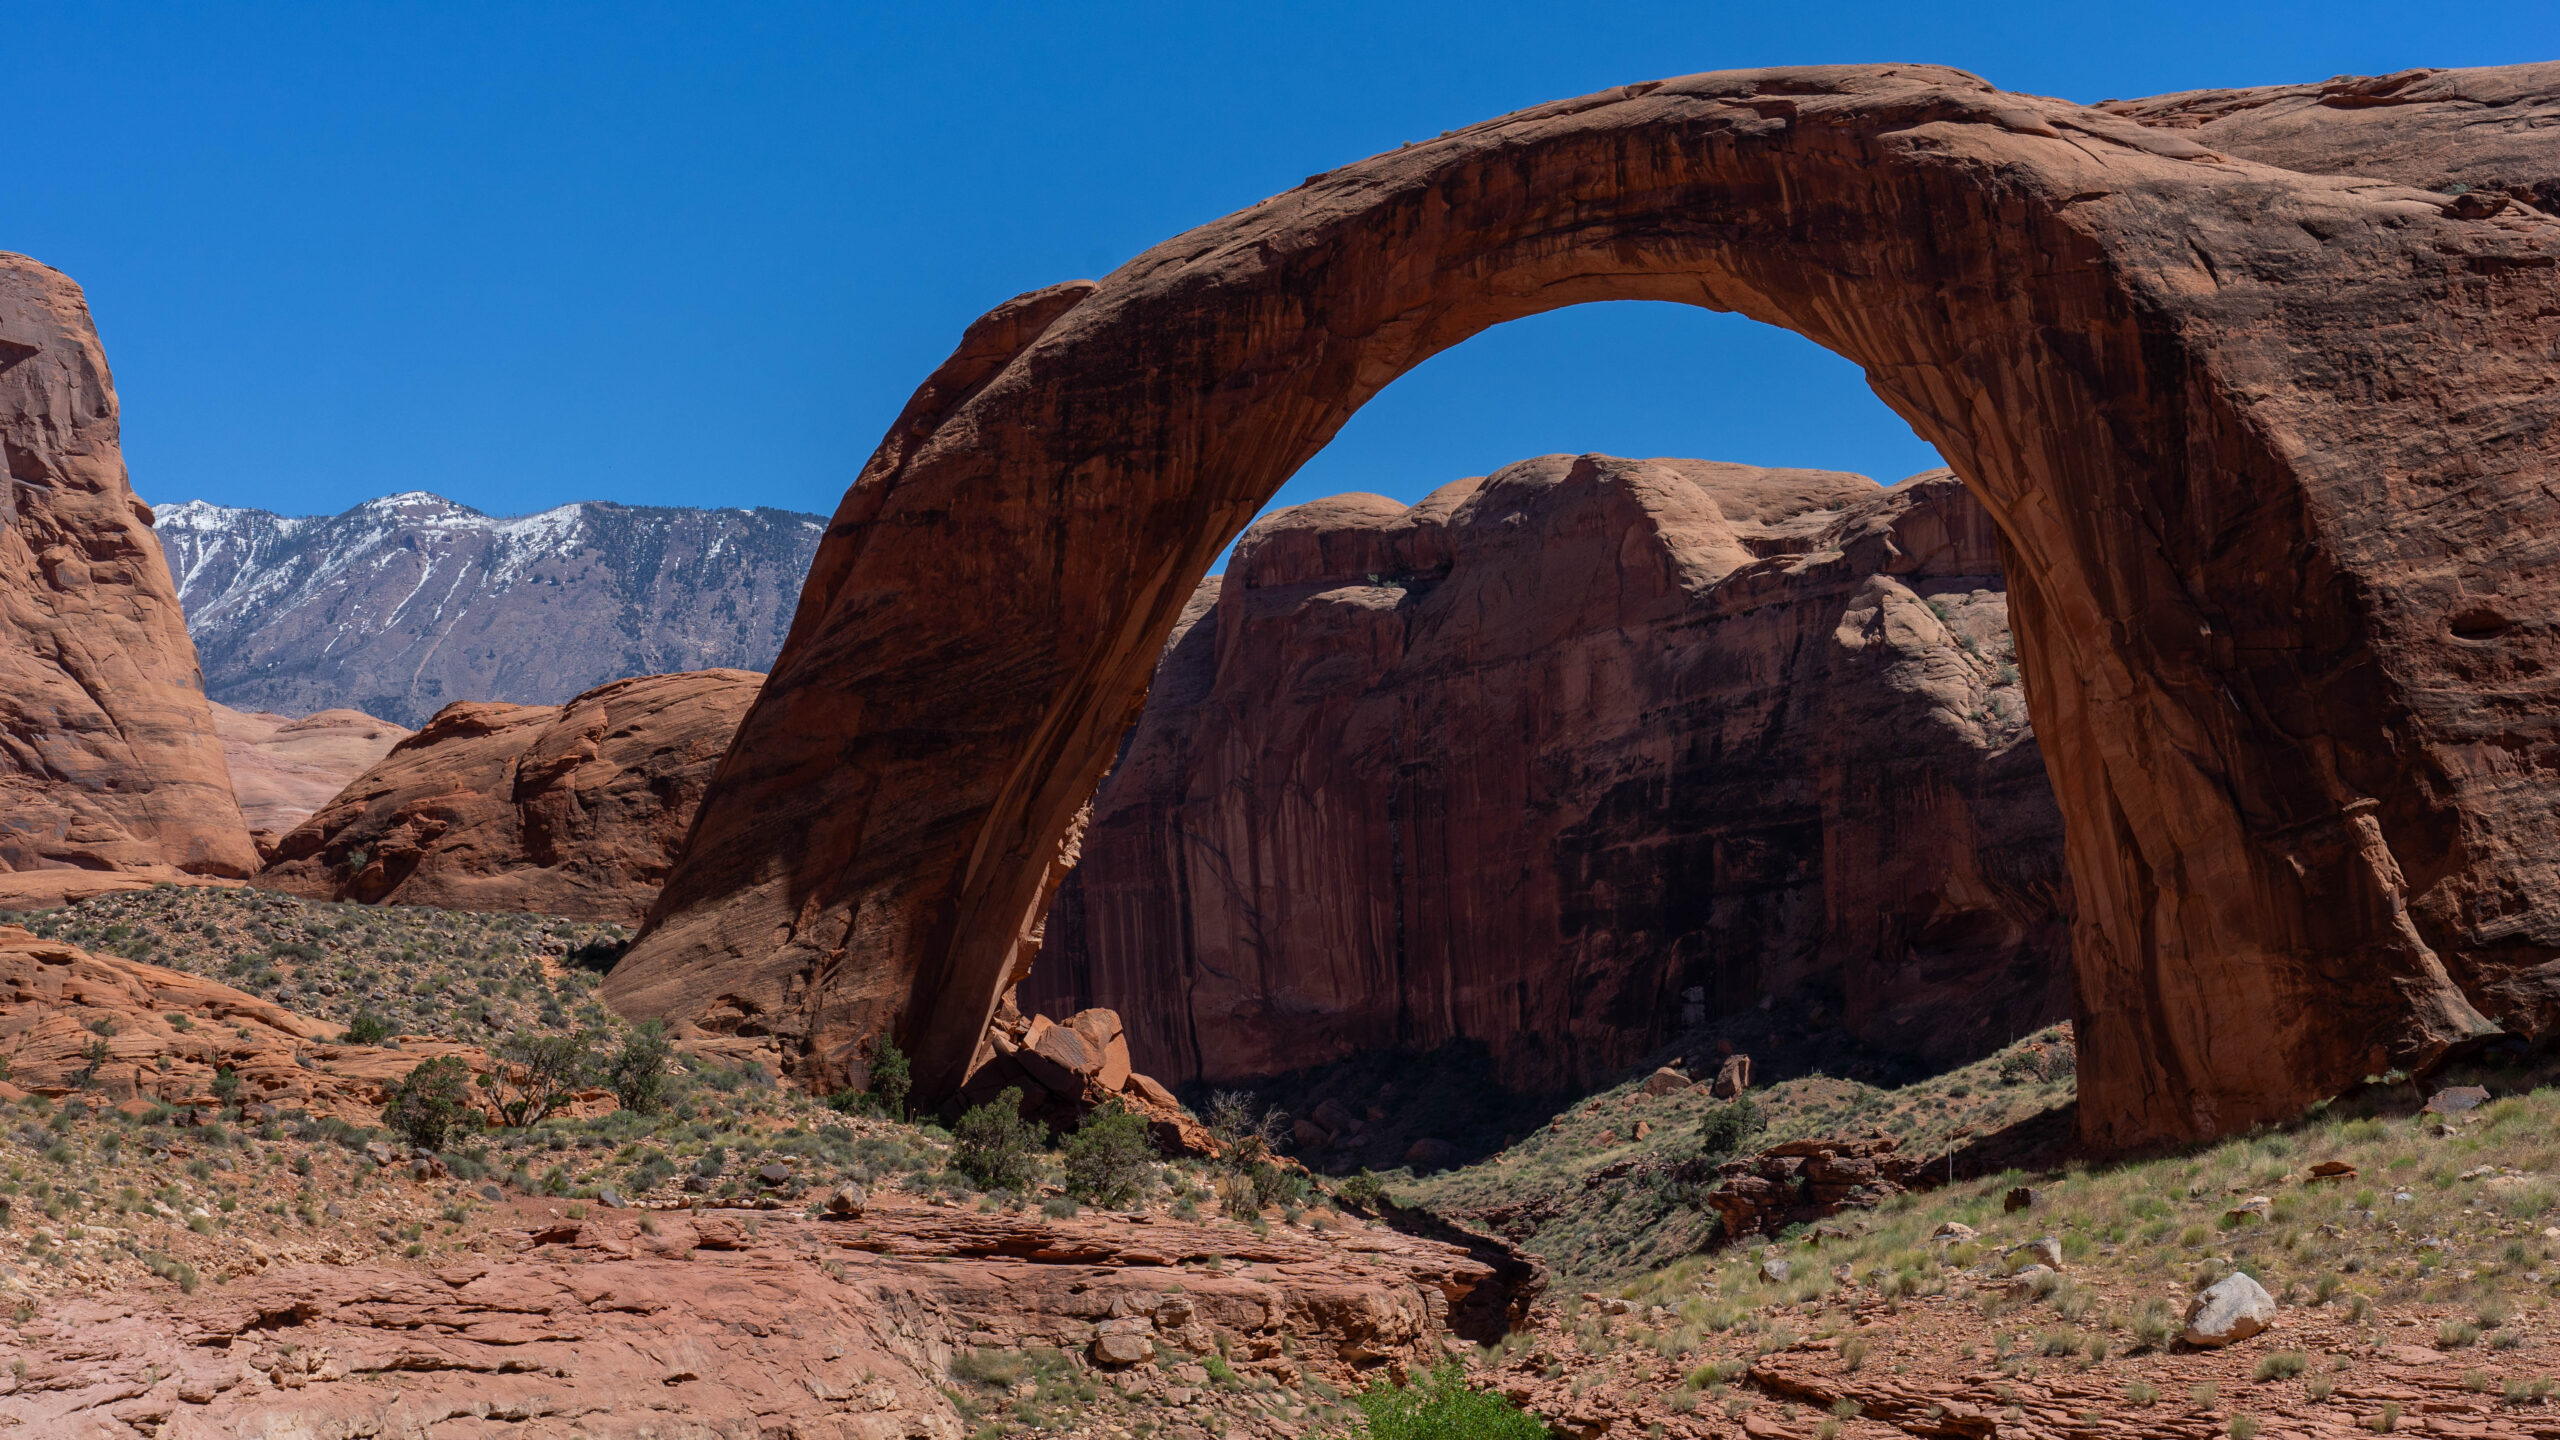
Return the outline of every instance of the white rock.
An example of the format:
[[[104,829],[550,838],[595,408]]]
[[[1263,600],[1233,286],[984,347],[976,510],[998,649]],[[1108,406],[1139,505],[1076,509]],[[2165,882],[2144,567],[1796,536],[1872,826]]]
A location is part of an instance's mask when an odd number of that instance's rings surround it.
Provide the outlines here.
[[[1975,1239],[1977,1232],[1971,1227],[1960,1222],[1948,1221],[1943,1223],[1928,1237],[1933,1241],[1965,1242]]]
[[[2258,1334],[2273,1326],[2278,1311],[2274,1300],[2259,1283],[2243,1272],[2234,1272],[2191,1298],[2185,1317],[2184,1340],[2193,1346],[2220,1347]]]
[[[1770,1259],[1764,1261],[1760,1269],[1761,1278],[1771,1284],[1783,1284],[1790,1278],[1791,1268],[1788,1262],[1782,1259]]]

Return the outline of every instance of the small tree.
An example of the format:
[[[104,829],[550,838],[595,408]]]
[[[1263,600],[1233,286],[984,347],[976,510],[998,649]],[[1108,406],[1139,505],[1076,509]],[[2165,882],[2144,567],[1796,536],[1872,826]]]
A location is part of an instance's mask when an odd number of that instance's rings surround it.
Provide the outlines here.
[[[606,1078],[622,1108],[640,1115],[656,1114],[666,1101],[667,1073],[673,1050],[662,1021],[652,1019],[631,1030],[606,1065]]]
[[[1114,1102],[1092,1112],[1064,1146],[1065,1187],[1069,1195],[1082,1202],[1115,1209],[1129,1205],[1145,1193],[1153,1177],[1147,1120]]]
[[[1703,1154],[1730,1155],[1763,1127],[1756,1104],[1747,1094],[1709,1109],[1701,1122],[1700,1137]]]
[[[950,1164],[984,1191],[1027,1191],[1036,1180],[1043,1135],[1042,1126],[1020,1116],[1021,1090],[1010,1086],[991,1101],[966,1111],[955,1127]]]
[[[1251,1092],[1221,1091],[1212,1094],[1205,1118],[1207,1127],[1223,1145],[1221,1160],[1228,1169],[1240,1175],[1249,1172],[1254,1164],[1277,1152],[1282,1137],[1288,1133],[1288,1114],[1276,1108],[1261,1108]]]
[[[424,1060],[392,1088],[383,1110],[384,1122],[415,1147],[431,1150],[440,1149],[448,1133],[470,1110],[470,1071],[461,1059],[451,1055]]]
[[[880,1039],[869,1066],[869,1092],[884,1115],[893,1120],[903,1120],[906,1116],[906,1100],[911,1088],[911,1069],[909,1059],[885,1033]]]
[[[595,1038],[591,1032],[509,1037],[496,1048],[503,1065],[478,1077],[480,1085],[491,1092],[491,1103],[505,1124],[518,1129],[533,1126],[562,1107],[593,1075]]]
[[[369,1046],[378,1045],[391,1036],[392,1028],[387,1021],[368,1009],[358,1011],[349,1021],[342,1036],[342,1043]]]

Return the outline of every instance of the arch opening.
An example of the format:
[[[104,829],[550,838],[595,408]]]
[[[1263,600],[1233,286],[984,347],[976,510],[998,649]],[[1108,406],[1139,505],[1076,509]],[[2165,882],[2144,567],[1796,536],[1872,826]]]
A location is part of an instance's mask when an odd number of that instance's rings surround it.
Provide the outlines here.
[[[1075,848],[1077,824],[1192,584],[1267,498],[1396,375],[1496,323],[1594,300],[1663,300],[1743,313],[1842,353],[1974,490],[2005,545],[2021,665],[2064,815],[2075,888],[2083,1138],[2101,1149],[2192,1137],[2291,1114],[2384,1063],[2422,1066],[2479,1037],[2549,1028],[2560,920],[2525,892],[2516,840],[2560,825],[2503,786],[2455,695],[2476,692],[2443,643],[2451,594],[2493,594],[2542,541],[2515,524],[2474,529],[2441,505],[2375,502],[2377,484],[2468,496],[2511,519],[2553,467],[2555,401],[2537,339],[2498,318],[2555,302],[2548,221],[2487,233],[2413,191],[2260,167],[2096,110],[2001,92],[1956,70],[1889,65],[1705,75],[1558,102],[1352,166],[1159,247],[1109,277],[1027,294],[983,318],[913,400],[839,510],[783,654],[707,796],[684,859],[608,993],[624,1013],[740,1016],[784,1039],[813,1084],[850,1073],[874,1034],[906,1037],[927,1102],[955,1093]],[[2413,281],[2485,255],[2524,256],[2459,287]],[[2535,662],[2502,678],[2542,697],[2560,669]],[[2464,391],[2499,401],[2449,416],[2441,398]],[[2470,902],[2509,896],[2493,925]]]

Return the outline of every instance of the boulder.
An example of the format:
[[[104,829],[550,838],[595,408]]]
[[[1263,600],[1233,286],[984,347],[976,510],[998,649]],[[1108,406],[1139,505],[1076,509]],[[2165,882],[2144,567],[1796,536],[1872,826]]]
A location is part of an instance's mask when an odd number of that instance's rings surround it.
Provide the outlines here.
[[[169,571],[153,531],[154,513],[132,491],[120,449],[119,401],[84,295],[69,278],[24,256],[0,252],[0,517],[0,814],[0,872],[39,872],[35,878],[0,888],[0,907],[61,902],[40,872],[116,873],[143,883],[180,876],[240,878],[255,872],[260,859],[242,817]]]
[[[1791,1276],[1791,1266],[1788,1261],[1778,1258],[1772,1258],[1763,1261],[1759,1269],[1760,1276],[1764,1282],[1772,1284],[1785,1284]]]
[[[827,1202],[827,1213],[834,1218],[858,1218],[865,1212],[868,1203],[867,1194],[863,1187],[857,1184],[848,1183],[838,1186],[830,1195]]]
[[[1724,1057],[1719,1066],[1718,1072],[1710,1087],[1710,1093],[1714,1098],[1729,1099],[1736,1098],[1748,1090],[1751,1084],[1751,1058],[1747,1055],[1735,1054]]]
[[[1456,1161],[1457,1151],[1449,1142],[1435,1137],[1423,1137],[1412,1142],[1403,1158],[1404,1164],[1418,1174],[1447,1168]]]
[[[2422,1108],[2424,1113],[2449,1116],[2464,1114],[2488,1103],[2490,1096],[2485,1088],[2477,1086],[2457,1086],[2441,1089],[2434,1093]]]
[[[1693,1082],[1678,1070],[1668,1067],[1661,1067],[1648,1076],[1641,1087],[1641,1093],[1649,1097],[1657,1097],[1684,1092],[1693,1088]]]
[[[1155,1354],[1153,1342],[1145,1335],[1132,1332],[1106,1332],[1095,1337],[1091,1347],[1091,1355],[1100,1364],[1117,1367],[1135,1365],[1152,1360]]]
[[[2048,1235],[2040,1237],[2013,1248],[2011,1254],[2024,1254],[2032,1257],[2034,1262],[2056,1272],[2064,1268],[2062,1247],[2056,1237]]]
[[[2002,1283],[2004,1292],[2012,1298],[2028,1298],[2042,1294],[2058,1278],[2055,1270],[2047,1265],[2038,1263],[2025,1266],[2007,1276]]]
[[[2258,1282],[2243,1272],[2234,1272],[2192,1297],[2186,1311],[2183,1338],[2187,1344],[2216,1349],[2251,1337],[2271,1328],[2277,1319],[2277,1304]]]
[[[682,845],[704,786],[763,677],[750,671],[714,670],[616,681],[556,707],[461,702],[446,707],[282,839],[257,885],[315,899],[535,912],[637,925]],[[697,1016],[707,1032],[734,1031],[741,1016]]]

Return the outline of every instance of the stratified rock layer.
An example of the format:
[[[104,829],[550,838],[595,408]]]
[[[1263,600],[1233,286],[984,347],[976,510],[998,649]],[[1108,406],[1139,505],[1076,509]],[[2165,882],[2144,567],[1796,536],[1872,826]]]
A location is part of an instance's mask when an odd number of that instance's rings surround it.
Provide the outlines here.
[[[0,506],[0,872],[69,869],[246,876],[258,867],[200,685],[196,657],[145,506],[134,496],[120,453],[117,396],[84,296],[70,279],[23,256],[0,253],[0,454],[5,454],[5,506]]]
[[[1123,758],[1103,788],[1019,1001],[1055,1013],[1107,1005],[1124,1020],[1137,1066],[1185,1082],[1277,1074],[1358,1051],[1483,1041],[1510,1082],[1538,1091],[1593,1083],[1699,1023],[1785,995],[1824,1010],[1872,1048],[1941,1062],[1971,1058],[2070,1013],[2069,908],[2061,830],[2010,649],[1994,530],[1978,504],[1944,471],[1884,491],[1862,476],[1686,461],[1547,456],[1444,487],[1415,507],[1355,494],[1278,512],[1248,530],[1206,610],[1185,613]]]
[[[694,842],[607,995],[628,1014],[754,1007],[811,1084],[838,1082],[881,1030],[906,1040],[926,1104],[960,1088],[996,1003],[1024,971],[1080,821],[1181,612],[1222,546],[1366,399],[1419,362],[1497,322],[1582,301],[1653,298],[1742,311],[1845,354],[1982,499],[2009,550],[2010,619],[2066,831],[2073,886],[2083,1135],[2101,1148],[2205,1134],[2284,1117],[2378,1069],[2422,1067],[2483,1036],[2560,1028],[2560,632],[2548,620],[2560,564],[2560,223],[2532,210],[2350,175],[2312,176],[2238,159],[2179,133],[1922,65],[1740,71],[1630,86],[1516,113],[1349,166],[1145,253],[1108,277],[1024,295],[980,320],[912,400],[834,518],[783,654],[703,805]]]
[[[713,670],[617,681],[554,708],[461,702],[446,708],[283,840],[257,884],[315,899],[426,905],[468,910],[519,910],[631,924],[643,917],[682,844],[708,778],[763,678],[750,671]]]
[[[1361,1226],[1330,1240],[1288,1228],[1260,1237],[1237,1226],[972,1213],[901,1203],[848,1219],[812,1220],[787,1212],[700,1211],[641,1217],[609,1210],[516,1233],[517,1254],[455,1257],[436,1266],[280,1265],[198,1293],[60,1299],[0,1334],[0,1359],[31,1379],[0,1394],[0,1422],[55,1440],[152,1434],[167,1440],[247,1436],[507,1434],[531,1437],[800,1436],[848,1440],[958,1440],[971,1433],[946,1398],[953,1358],[962,1350],[1070,1349],[1115,1369],[1114,1357],[1143,1356],[1150,1375],[1205,1359],[1249,1376],[1314,1377],[1351,1389],[1390,1363],[1412,1371],[1437,1364],[1457,1339],[1494,1340],[1521,1321],[1544,1276],[1485,1261],[1461,1246]]]
[[[326,710],[298,718],[261,712],[243,712],[216,702],[209,706],[242,811],[253,837],[266,852],[412,733],[408,729],[355,710]]]

